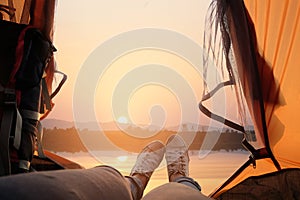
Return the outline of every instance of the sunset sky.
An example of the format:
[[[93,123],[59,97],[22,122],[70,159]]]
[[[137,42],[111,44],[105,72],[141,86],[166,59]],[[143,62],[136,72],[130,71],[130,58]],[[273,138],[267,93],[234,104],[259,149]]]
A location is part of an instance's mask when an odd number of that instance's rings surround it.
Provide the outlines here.
[[[197,123],[202,120],[208,122],[206,118],[201,115],[198,106],[202,93],[202,78],[200,66],[194,66],[192,57],[202,60],[201,53],[191,48],[183,49],[191,44],[201,50],[203,38],[203,30],[206,13],[210,0],[191,0],[187,1],[177,0],[131,0],[117,1],[89,0],[85,1],[75,0],[58,1],[56,13],[55,34],[54,43],[58,50],[55,56],[59,69],[68,75],[68,81],[55,99],[56,106],[48,118],[53,118],[71,121],[96,121],[101,122],[118,121],[123,123],[132,122],[136,124],[152,124],[160,126],[171,126],[186,122]],[[142,46],[143,42],[150,42],[149,46]],[[152,30],[159,31],[157,35],[152,35]],[[174,50],[178,46],[184,50]]]

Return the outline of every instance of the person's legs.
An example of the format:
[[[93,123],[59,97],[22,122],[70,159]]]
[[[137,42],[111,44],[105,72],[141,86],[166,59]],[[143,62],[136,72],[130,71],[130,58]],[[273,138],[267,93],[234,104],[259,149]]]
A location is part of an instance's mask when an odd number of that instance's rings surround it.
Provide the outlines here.
[[[155,188],[146,194],[143,198],[143,200],[206,200],[211,199],[200,192],[197,190],[193,189],[193,188],[180,183],[174,182],[171,182],[164,184]]]
[[[158,141],[154,141],[145,147],[138,156],[135,164],[131,171],[130,176],[126,177],[130,184],[132,196],[135,200],[139,199],[143,196],[143,192],[154,170],[158,167],[162,160],[165,152],[165,145]]]
[[[112,167],[106,166],[99,166],[91,169],[73,170],[60,170],[48,172],[38,172],[15,175],[3,177],[0,178],[0,191],[6,191],[1,193],[0,194],[0,199],[8,200],[13,199],[35,200],[36,199],[52,200],[54,199],[59,200],[70,199],[74,200],[85,199],[93,200],[106,199],[118,199],[131,200],[132,198],[130,188],[127,181],[121,173]]]
[[[175,182],[180,183],[195,189],[199,191],[201,191],[201,186],[193,179],[189,177],[187,177],[181,176],[183,177],[179,177],[173,180],[173,182]]]

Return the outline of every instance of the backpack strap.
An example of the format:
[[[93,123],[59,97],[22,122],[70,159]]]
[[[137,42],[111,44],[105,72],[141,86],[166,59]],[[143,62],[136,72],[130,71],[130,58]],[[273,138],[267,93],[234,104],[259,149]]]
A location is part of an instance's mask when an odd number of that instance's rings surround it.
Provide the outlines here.
[[[45,104],[46,109],[50,111],[52,110],[51,100],[47,85],[45,78],[42,78],[42,98],[43,96],[42,106],[44,106]]]
[[[44,152],[42,143],[43,135],[43,127],[40,121],[38,121],[37,130],[38,128],[37,137],[37,145],[38,145],[37,147],[38,157],[42,158],[46,158],[47,157]]]
[[[37,144],[38,150],[37,148],[38,154],[38,156],[41,158],[46,158],[46,155],[45,157],[42,145],[43,127],[42,126],[39,119],[40,117],[40,113],[35,111],[22,109],[20,112],[23,120],[24,119],[30,119],[38,121],[37,126],[37,131],[36,136],[37,140]],[[28,166],[28,165],[29,164],[25,165]]]
[[[41,158],[45,158],[46,156],[44,153],[43,147],[42,145],[43,133],[43,129],[42,125],[40,121],[44,119],[49,113],[52,109],[54,105],[51,101],[60,90],[67,79],[67,76],[63,73],[59,71],[55,70],[55,73],[62,75],[62,79],[59,84],[58,86],[50,96],[50,94],[47,86],[45,76],[46,78],[46,74],[45,73],[42,79],[42,94],[41,109],[41,113],[43,113],[43,114],[38,122],[38,126],[37,127],[38,131],[37,134],[38,156]],[[47,109],[45,113],[44,111],[44,104],[46,108]]]
[[[22,118],[32,119],[35,120],[39,120],[39,112],[34,111],[30,110],[22,109],[20,111]]]
[[[15,131],[15,133],[13,141],[14,141],[13,144],[16,149],[19,149],[21,143],[21,139],[22,123],[22,118],[18,109],[16,108],[18,107],[15,107],[16,115]]]
[[[20,145],[21,137],[22,119],[20,113],[18,112],[16,98],[16,92],[14,89],[8,88],[4,88],[1,86],[0,90],[3,94],[3,109],[0,133],[1,131],[0,138],[0,175],[7,175],[11,173],[10,163],[9,146],[10,134],[12,130],[15,130],[16,136],[15,134],[14,141],[14,146],[18,149]],[[16,114],[16,119],[15,127],[12,127],[13,121]]]

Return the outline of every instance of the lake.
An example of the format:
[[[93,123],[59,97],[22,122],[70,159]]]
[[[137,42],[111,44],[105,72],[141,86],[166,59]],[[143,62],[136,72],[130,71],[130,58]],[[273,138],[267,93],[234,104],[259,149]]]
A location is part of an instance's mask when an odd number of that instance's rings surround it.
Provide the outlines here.
[[[245,151],[233,151],[229,152],[225,151],[214,151],[202,153],[200,156],[199,151],[189,151],[190,161],[190,177],[194,178],[201,186],[203,194],[208,195],[218,187],[232,175],[249,157],[249,153]],[[89,152],[82,152],[76,153],[58,152],[57,154],[78,163],[86,168],[91,168],[103,164],[112,166],[119,170],[124,175],[128,175],[135,162],[137,154],[115,151],[93,151]],[[168,180],[166,165],[165,159],[163,160],[160,166],[153,174],[144,193],[144,194],[156,187],[169,181]]]

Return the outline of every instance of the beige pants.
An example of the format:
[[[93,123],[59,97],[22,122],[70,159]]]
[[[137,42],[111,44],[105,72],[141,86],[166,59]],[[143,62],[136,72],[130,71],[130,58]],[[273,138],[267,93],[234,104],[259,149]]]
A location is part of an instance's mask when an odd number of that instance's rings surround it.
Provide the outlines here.
[[[154,189],[147,194],[143,197],[143,200],[204,200],[211,199],[204,195],[200,192],[195,189],[180,183],[175,183],[171,182],[173,183],[167,183]]]
[[[62,170],[47,172],[40,172],[16,175],[0,178],[0,200],[10,199],[35,200],[33,199],[46,200],[100,200],[104,199],[113,200],[123,200],[132,199],[131,194],[130,187],[126,179],[116,169],[106,166],[102,166],[91,169],[75,170]],[[192,188],[179,183],[168,183],[149,192],[144,198],[153,200],[162,199],[203,199],[207,198],[198,191]]]

